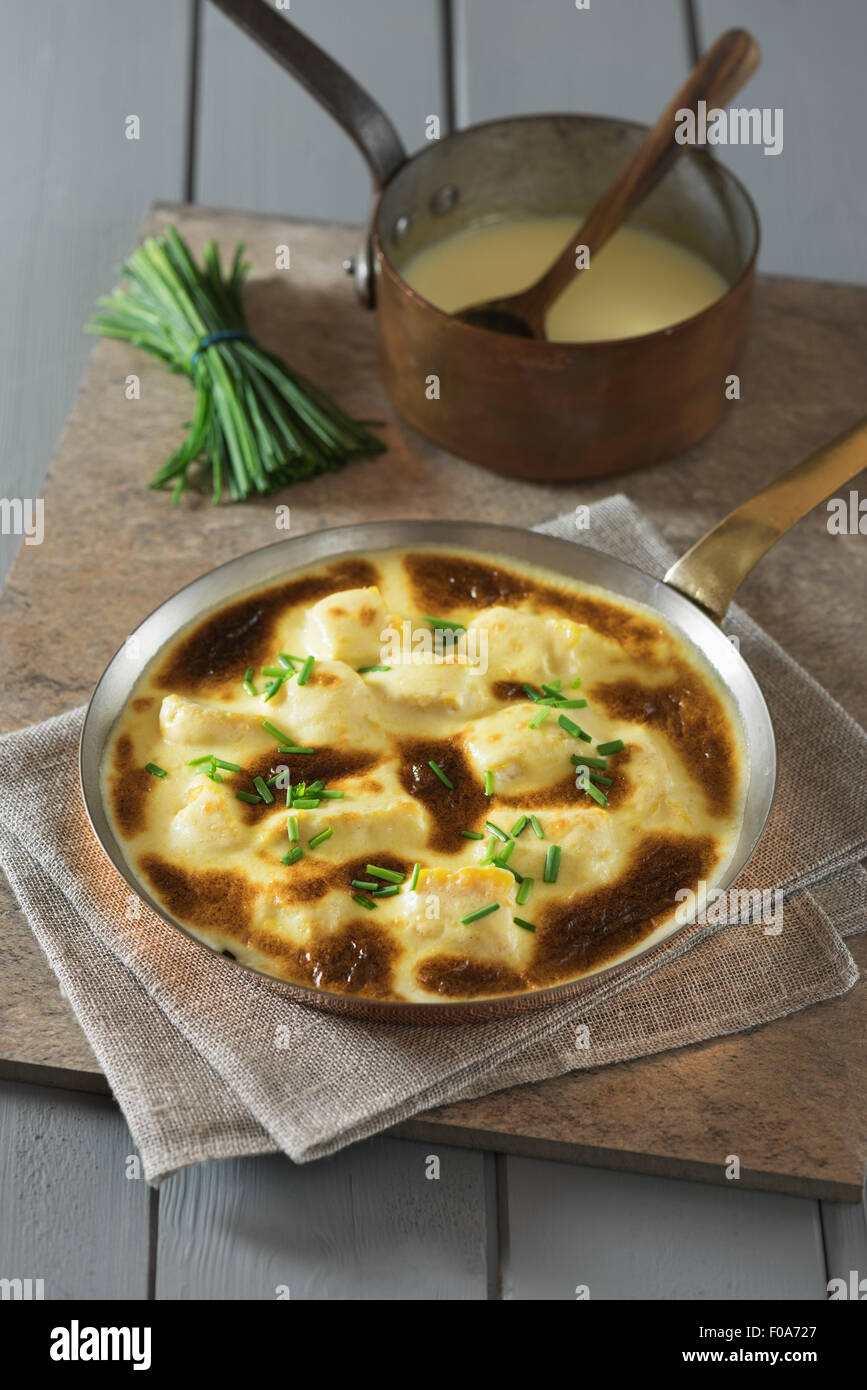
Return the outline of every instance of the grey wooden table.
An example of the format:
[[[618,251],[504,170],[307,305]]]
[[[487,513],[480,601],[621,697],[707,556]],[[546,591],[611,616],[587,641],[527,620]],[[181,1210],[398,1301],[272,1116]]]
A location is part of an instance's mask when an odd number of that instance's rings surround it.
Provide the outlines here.
[[[329,1159],[298,1168],[280,1156],[209,1163],[176,1175],[153,1191],[143,1182],[127,1127],[110,1099],[0,1081],[0,1277],[44,1279],[46,1299],[276,1299],[395,1299],[574,1299],[579,1286],[587,1286],[591,1299],[824,1299],[828,1279],[867,1269],[864,1207],[742,1191],[385,1138],[367,1141]]]
[[[867,1270],[864,1208],[390,1139],[373,1140],[307,1168],[269,1157],[206,1165],[147,1189],[123,1118],[107,1097],[4,1081],[0,1083],[0,1278],[44,1278],[47,1298],[460,1298],[573,1298],[581,1285],[595,1298],[824,1298],[827,1279]],[[0,143],[0,178],[11,215],[0,224],[0,293],[5,315],[0,350],[0,458],[4,496],[35,496],[86,358],[79,327],[134,237],[146,205],[161,197],[356,221],[367,206],[367,177],[343,134],[203,0],[84,0],[74,8],[31,6],[0,0],[4,33],[12,33],[0,82],[0,128],[16,135]],[[763,68],[745,95],[750,103],[786,107],[787,151],[775,160],[750,150],[725,152],[758,199],[764,230],[763,269],[849,281],[865,279],[862,235],[866,144],[847,115],[860,102],[866,11],[860,0],[832,0],[822,7],[783,0],[655,0],[607,0],[581,12],[561,0],[363,0],[295,0],[291,16],[349,65],[394,115],[410,149],[420,145],[430,112],[459,124],[517,110],[584,109],[649,120],[683,75],[698,31],[708,37],[730,23],[749,23],[765,50]],[[122,129],[129,113],[141,117],[141,139],[127,142]],[[10,562],[15,538],[0,535],[0,574]],[[799,84],[807,54],[811,65],[810,106]],[[784,613],[783,593],[771,597],[764,622]]]

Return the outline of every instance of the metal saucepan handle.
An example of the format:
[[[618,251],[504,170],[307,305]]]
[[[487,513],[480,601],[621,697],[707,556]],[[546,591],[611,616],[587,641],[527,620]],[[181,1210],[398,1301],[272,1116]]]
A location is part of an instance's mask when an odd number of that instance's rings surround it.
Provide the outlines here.
[[[736,590],[755,564],[782,535],[823,500],[867,467],[867,416],[775,480],[724,518],[667,571],[664,581],[687,596],[720,622]]]
[[[358,146],[369,167],[376,187],[381,190],[407,157],[399,135],[389,118],[368,93],[337,63],[316,44],[262,0],[212,0],[213,4],[233,21],[298,81],[343,128]]]

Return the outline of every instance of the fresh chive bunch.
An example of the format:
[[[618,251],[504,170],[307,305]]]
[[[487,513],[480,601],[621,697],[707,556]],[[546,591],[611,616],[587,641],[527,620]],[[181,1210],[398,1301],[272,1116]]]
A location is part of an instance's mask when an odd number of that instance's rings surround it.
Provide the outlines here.
[[[330,398],[251,339],[240,293],[250,265],[242,260],[244,245],[237,245],[228,275],[224,273],[216,243],[208,242],[199,268],[182,236],[170,225],[163,236],[147,238],[122,267],[129,284],[98,301],[101,307],[86,330],[129,341],[163,360],[173,372],[188,374],[196,390],[196,407],[187,438],[151,480],[153,489],[172,485],[174,502],[190,485],[211,493],[216,504],[227,490],[233,501],[274,492],[286,485],[337,468],[350,459],[380,454],[386,446],[360,423],[348,417]],[[190,466],[201,460],[205,466],[194,483],[189,474]],[[232,335],[209,344],[205,341],[216,334]]]

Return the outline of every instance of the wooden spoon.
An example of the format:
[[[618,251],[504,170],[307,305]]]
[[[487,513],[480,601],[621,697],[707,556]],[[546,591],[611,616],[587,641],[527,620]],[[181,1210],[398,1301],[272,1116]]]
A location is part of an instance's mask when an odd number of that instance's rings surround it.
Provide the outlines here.
[[[732,29],[721,35],[702,57],[687,80],[657,120],[641,144],[545,274],[529,288],[521,292],[472,306],[454,316],[463,322],[493,331],[544,340],[546,312],[583,267],[576,267],[576,246],[587,246],[590,264],[599,250],[659,182],[685,146],[675,140],[679,112],[690,110],[696,115],[699,101],[706,101],[707,107],[724,106],[754,72],[761,56],[753,38],[744,29]]]

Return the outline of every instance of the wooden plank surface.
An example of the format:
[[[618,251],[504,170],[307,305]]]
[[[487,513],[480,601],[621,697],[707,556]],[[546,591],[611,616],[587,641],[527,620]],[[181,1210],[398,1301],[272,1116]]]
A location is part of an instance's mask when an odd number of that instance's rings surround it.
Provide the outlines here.
[[[689,70],[682,0],[593,0],[589,8],[579,10],[570,0],[455,0],[455,82],[457,123],[463,125],[507,115],[546,111],[586,112],[652,122]]]
[[[505,1159],[508,1221],[507,1246],[503,1253],[503,1297],[507,1299],[592,1300],[825,1299],[826,1275],[818,1203],[808,1200],[741,1190],[733,1180],[726,1191],[638,1175],[616,1174],[516,1158]]]
[[[182,197],[189,14],[188,0],[79,0],[75,6],[30,4],[1,0],[0,23],[4,37],[0,65],[0,182],[4,204],[0,223],[0,302],[4,310],[0,341],[0,496],[37,497],[91,346],[81,329],[97,295],[111,286],[115,266],[130,249],[146,209],[154,199]],[[0,535],[0,585],[17,547],[18,537]],[[125,119],[132,113],[141,119],[140,140],[125,139]]]
[[[126,1125],[115,1104],[107,1099],[0,1081],[0,1278],[42,1279],[45,1300],[140,1299],[148,1297],[151,1191],[135,1168],[138,1160]]]
[[[348,221],[363,219],[370,203],[371,178],[359,152],[347,136],[303,88],[212,5],[203,4],[199,119],[197,127],[196,200],[208,204]],[[447,106],[438,0],[415,0],[410,6],[399,0],[295,0],[286,17],[348,69],[392,118],[410,152],[424,143],[426,118],[433,113],[443,119]]]
[[[857,1274],[856,1282],[860,1287],[859,1299],[863,1300],[867,1291],[867,1283],[862,1285],[861,1281],[867,1279],[867,1193],[860,1202],[850,1203],[821,1202],[821,1212],[827,1276],[829,1280],[842,1278],[850,1291],[852,1286],[852,1272]]]
[[[205,1164],[172,1176],[160,1189],[156,1295],[159,1299],[477,1300],[486,1298],[488,1278],[483,1156],[460,1149],[375,1139],[313,1164],[296,1167],[282,1156]]]
[[[853,117],[863,104],[865,55],[867,51],[867,4],[856,0],[730,0],[694,0],[705,44],[731,25],[744,25],[755,35],[762,52],[761,67],[732,105],[783,110],[783,149],[779,155],[767,156],[756,146],[716,146],[715,155],[741,178],[758,204],[763,233],[759,264],[764,271],[860,283],[867,279],[867,259],[863,231],[867,209],[867,148],[861,122]]]
[[[248,299],[254,332],[358,414],[385,419],[389,453],[289,491],[293,534],[361,519],[450,514],[529,524],[622,487],[677,548],[685,547],[731,506],[849,421],[860,410],[867,356],[867,291],[773,280],[760,283],[754,334],[742,371],[743,392],[712,439],[678,459],[620,480],[559,486],[497,479],[433,448],[394,417],[377,380],[375,321],[359,309],[339,265],[358,233],[345,229],[197,209],[162,209],[152,225],[175,220],[197,249],[212,234],[227,248],[244,239],[256,268]],[[63,522],[47,529],[45,545],[21,551],[0,609],[4,638],[0,721],[5,729],[22,725],[85,700],[104,663],[140,618],[165,596],[214,565],[275,539],[273,500],[218,508],[192,496],[175,509],[166,495],[149,492],[143,484],[175,444],[189,408],[188,386],[124,344],[101,343],[72,417],[47,490],[47,515]],[[710,1099],[724,1135],[736,1128],[751,1155],[746,1183],[851,1200],[859,1195],[867,1142],[857,1085],[845,1079],[858,1073],[865,1044],[863,987],[848,995],[745,1036],[573,1076],[440,1111],[419,1121],[415,1137],[719,1181],[719,1135],[707,1127],[704,1100]],[[862,721],[867,710],[862,630],[867,551],[860,536],[831,536],[819,509],[776,546],[744,587],[744,602],[756,618]],[[88,1073],[80,1036],[53,994],[32,987],[47,976],[26,925],[15,911],[2,919],[11,962],[0,978],[0,1052],[12,1076],[28,1067],[55,1082],[74,1057],[73,1077]],[[783,1123],[768,1136],[757,1066],[771,1097],[781,1076],[798,1067],[832,1115],[818,1130],[821,1152]],[[296,253],[288,281],[273,272],[273,247],[289,230]],[[142,375],[142,400],[125,401],[122,383],[130,370]],[[652,1093],[667,1120],[661,1127],[645,1103]],[[51,1027],[46,1027],[41,994],[50,1002]]]

